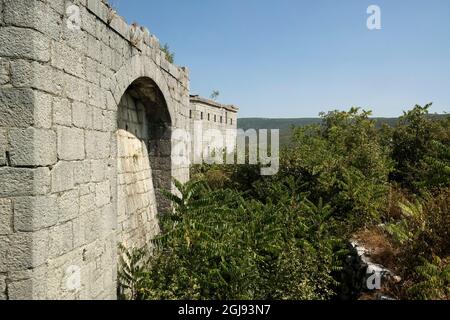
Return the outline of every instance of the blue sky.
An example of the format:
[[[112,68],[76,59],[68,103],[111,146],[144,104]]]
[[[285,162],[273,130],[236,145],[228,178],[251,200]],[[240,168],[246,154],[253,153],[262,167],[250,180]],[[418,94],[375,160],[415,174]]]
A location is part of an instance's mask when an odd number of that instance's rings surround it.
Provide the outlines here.
[[[213,90],[220,90],[219,102],[236,104],[241,108],[239,117],[315,117],[321,111],[344,109],[357,106],[373,111],[375,116],[397,116],[410,107],[416,104],[434,103],[433,112],[450,112],[450,0],[218,0],[113,0],[119,12],[129,23],[136,22],[149,28],[163,43],[167,43],[176,55],[176,64],[190,68],[191,92],[208,97]],[[381,8],[382,30],[369,31],[366,26],[368,5],[376,4]]]

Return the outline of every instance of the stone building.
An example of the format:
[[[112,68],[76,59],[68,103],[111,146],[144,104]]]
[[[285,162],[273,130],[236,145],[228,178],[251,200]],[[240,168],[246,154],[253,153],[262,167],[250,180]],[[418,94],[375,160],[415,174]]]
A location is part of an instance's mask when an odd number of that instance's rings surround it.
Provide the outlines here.
[[[157,38],[144,28],[128,24],[101,0],[0,0],[0,299],[116,299],[118,244],[122,243],[128,248],[145,246],[159,231],[156,214],[171,207],[161,194],[161,189],[173,190],[172,177],[184,182],[189,179],[189,165],[174,164],[172,153],[172,132],[177,129],[190,130],[193,117],[204,117],[207,124],[235,126],[236,114],[231,108],[223,107],[189,96],[189,75],[187,69],[178,67],[168,62]],[[208,114],[219,122],[207,121]]]
[[[196,152],[201,152],[203,159],[216,150],[222,151],[234,149],[236,143],[237,131],[237,116],[238,108],[233,105],[227,105],[221,104],[215,101],[203,98],[196,95],[191,95],[190,100],[191,108],[189,117],[190,119],[190,131],[193,138],[192,149],[191,155],[195,154],[195,140],[199,134],[202,135],[201,144],[201,149]],[[222,142],[217,145],[213,145],[218,140]],[[195,162],[192,156],[191,161]],[[198,125],[202,127],[200,129]]]

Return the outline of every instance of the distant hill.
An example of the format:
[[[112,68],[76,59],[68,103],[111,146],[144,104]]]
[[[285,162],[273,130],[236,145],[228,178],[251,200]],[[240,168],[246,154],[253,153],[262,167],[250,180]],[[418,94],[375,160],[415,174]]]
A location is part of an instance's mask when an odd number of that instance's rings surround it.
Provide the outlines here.
[[[321,118],[301,118],[281,119],[259,118],[242,118],[238,120],[237,125],[239,129],[247,130],[250,129],[257,129],[255,130],[264,129],[280,129],[280,144],[285,145],[289,143],[292,133],[292,128],[306,126],[312,124],[316,124],[321,122]]]
[[[317,124],[321,122],[321,118],[271,118],[239,118],[237,124],[238,128],[243,130],[254,129],[258,130],[261,129],[280,129],[280,141],[281,145],[285,145],[289,143],[292,133],[292,128],[305,126],[313,124]],[[377,121],[377,125],[380,126],[384,124],[387,124],[391,126],[394,126],[398,120],[398,118],[385,118],[377,117],[379,118],[372,118]],[[430,115],[433,117],[443,117],[450,116],[450,115]]]

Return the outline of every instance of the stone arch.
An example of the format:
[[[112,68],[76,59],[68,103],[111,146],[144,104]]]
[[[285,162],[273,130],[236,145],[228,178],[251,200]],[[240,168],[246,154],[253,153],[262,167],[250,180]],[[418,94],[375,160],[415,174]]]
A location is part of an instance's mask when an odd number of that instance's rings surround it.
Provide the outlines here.
[[[172,185],[171,181],[172,175],[171,141],[174,111],[171,107],[171,99],[160,71],[142,64],[142,59],[131,59],[128,69],[123,69],[125,73],[116,75],[117,84],[111,92],[117,105],[117,132],[115,137],[117,148],[117,221],[118,241],[128,248],[145,246],[155,236],[160,232],[156,214],[170,208],[170,204],[162,194],[162,190],[170,190]]]
[[[111,82],[112,84],[110,91],[117,106],[122,96],[125,92],[131,83],[140,78],[149,78],[154,82],[161,92],[167,105],[167,109],[172,120],[176,120],[176,114],[175,105],[172,99],[167,82],[163,75],[161,68],[154,63],[149,57],[138,54],[134,56],[125,63],[113,77]]]

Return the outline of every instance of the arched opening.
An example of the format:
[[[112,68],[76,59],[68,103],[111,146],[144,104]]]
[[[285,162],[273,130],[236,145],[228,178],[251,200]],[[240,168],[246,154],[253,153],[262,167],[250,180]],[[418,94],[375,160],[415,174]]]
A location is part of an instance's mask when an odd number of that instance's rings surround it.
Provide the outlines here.
[[[118,129],[117,133],[118,159],[117,171],[118,175],[117,196],[117,220],[118,240],[127,248],[142,248],[149,244],[151,239],[159,233],[157,213],[170,208],[170,203],[160,194],[163,189],[170,190],[172,173],[171,158],[171,119],[164,96],[154,81],[148,78],[139,78],[130,85],[121,98],[118,109]]]

